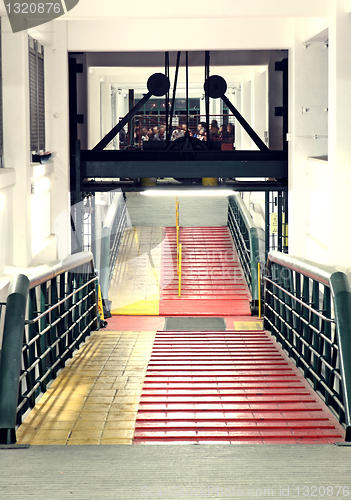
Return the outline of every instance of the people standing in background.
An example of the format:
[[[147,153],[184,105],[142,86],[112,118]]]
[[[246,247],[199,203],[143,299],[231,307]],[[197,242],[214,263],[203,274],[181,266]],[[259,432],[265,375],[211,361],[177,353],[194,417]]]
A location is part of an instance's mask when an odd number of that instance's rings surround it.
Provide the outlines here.
[[[165,128],[161,126],[157,134],[154,136],[154,140],[157,141],[164,141],[166,138],[166,130]]]
[[[197,140],[198,139],[202,141],[206,140],[206,132],[204,127],[201,127],[197,136]]]

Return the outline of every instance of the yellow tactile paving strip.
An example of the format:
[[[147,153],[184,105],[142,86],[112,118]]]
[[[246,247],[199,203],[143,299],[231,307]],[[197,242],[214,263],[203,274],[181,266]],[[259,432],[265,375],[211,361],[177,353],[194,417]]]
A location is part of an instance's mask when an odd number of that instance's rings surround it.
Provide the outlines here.
[[[91,336],[60,374],[17,430],[17,444],[46,445],[116,444],[132,444],[136,416],[143,383],[155,336],[156,331],[125,331],[117,332],[100,330]]]
[[[249,321],[235,321],[233,322],[234,326],[234,330],[241,330],[239,331],[247,330],[263,330],[263,320],[253,320]]]
[[[162,228],[152,227],[133,227],[125,230],[121,244],[110,288],[109,298],[112,302],[111,310],[112,314],[135,315],[159,315],[159,289],[161,262],[161,254]]]

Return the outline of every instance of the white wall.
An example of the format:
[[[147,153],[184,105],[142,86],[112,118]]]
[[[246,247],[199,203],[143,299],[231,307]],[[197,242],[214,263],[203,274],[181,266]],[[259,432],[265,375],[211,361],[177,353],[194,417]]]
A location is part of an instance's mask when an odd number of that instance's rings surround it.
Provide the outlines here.
[[[46,149],[52,153],[52,158],[43,165],[31,163],[29,121],[28,32],[13,34],[7,18],[2,18],[2,69],[3,81],[4,169],[1,169],[0,182],[0,290],[8,280],[5,275],[12,271],[7,266],[26,267],[55,260],[57,256],[57,239],[55,235],[55,221],[61,213],[67,211],[69,204],[68,104],[68,81],[66,31],[66,22],[50,23],[43,26],[42,34],[35,30],[30,35],[36,36],[44,46],[45,60],[45,91]],[[70,228],[69,217],[59,227],[60,238],[65,241],[66,255],[70,252],[69,230]]]
[[[243,19],[232,19],[228,18],[216,19],[214,25],[213,4],[211,14],[207,19],[198,19],[200,8],[197,17],[189,20],[183,16],[171,19],[133,19],[120,18],[99,20],[73,21],[69,22],[68,31],[68,49],[73,52],[86,51],[153,51],[166,50],[170,51],[187,50],[227,50],[231,48],[240,49],[275,49],[288,48],[292,39],[292,31],[293,23],[292,19],[276,19],[268,18],[264,20],[264,30],[262,26],[262,20],[257,18]],[[181,32],[183,36],[180,36],[179,23],[181,21]],[[205,46],[203,40],[208,35]],[[143,11],[149,10],[144,6]],[[134,14],[138,11],[134,9]]]
[[[351,121],[351,95],[349,90],[351,86],[351,33],[350,16],[347,12],[349,7],[347,0],[335,0],[336,8],[329,27],[329,120],[328,129],[329,139],[328,184],[328,194],[327,203],[332,213],[332,225],[330,229],[329,248],[330,261],[337,264],[338,268],[346,270],[351,277],[351,265],[350,252],[351,238],[348,230],[350,207],[349,203],[351,188],[351,143],[350,139]]]
[[[2,68],[3,86],[4,164],[6,168],[12,168],[16,174],[16,181],[12,188],[12,197],[7,197],[6,201],[12,205],[5,208],[13,214],[13,225],[9,228],[5,240],[12,243],[12,253],[10,261],[4,263],[13,265],[27,267],[31,262],[32,257],[31,250],[31,234],[30,175],[29,108],[29,81],[28,58],[28,33],[21,32],[13,35],[7,18],[3,18],[2,27]]]
[[[349,90],[351,86],[351,31],[350,18],[347,0],[337,0],[333,3],[334,10],[327,24],[329,31],[329,49],[324,48],[323,37],[312,37],[310,46],[303,48],[303,41],[309,43],[308,35],[317,35],[310,25],[302,20],[295,22],[295,41],[289,57],[290,117],[289,131],[292,137],[289,143],[289,238],[290,252],[295,255],[332,266],[347,273],[351,278],[350,251],[351,238],[348,230],[349,208],[349,200],[351,188],[351,143],[349,138],[351,127],[351,96]],[[328,161],[315,160],[308,158],[328,154]],[[308,112],[303,112],[301,108],[308,108]]]
[[[328,259],[324,241],[319,230],[320,220],[324,218],[324,226],[326,234],[332,230],[332,221],[324,217],[324,207],[326,203],[325,176],[328,172],[322,163],[308,160],[309,157],[328,155],[328,50],[322,41],[307,43],[305,49],[306,34],[303,21],[295,21],[295,43],[289,54],[289,131],[290,135],[289,146],[289,249],[292,254],[311,260],[316,259],[328,264],[333,263]],[[316,169],[320,169],[320,176],[316,175]]]

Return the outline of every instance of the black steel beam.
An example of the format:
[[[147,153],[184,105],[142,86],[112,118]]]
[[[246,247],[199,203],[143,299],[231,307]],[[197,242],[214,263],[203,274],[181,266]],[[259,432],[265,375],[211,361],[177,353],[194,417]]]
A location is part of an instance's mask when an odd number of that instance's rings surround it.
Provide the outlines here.
[[[283,151],[192,151],[161,151],[157,152],[139,151],[105,151],[101,152],[89,151],[81,151],[81,178],[133,178],[154,177],[158,178],[167,177],[183,178],[222,177],[230,178],[243,177],[253,177],[288,178],[288,171],[287,154]]]
[[[148,92],[127,114],[126,116],[119,121],[119,123],[114,126],[109,133],[105,135],[105,137],[92,149],[95,151],[103,150],[109,143],[122,129],[134,116],[137,112],[149,99],[153,95],[152,92]]]
[[[178,76],[180,61],[181,52],[179,51],[178,50],[177,55],[177,56],[175,72],[173,90],[173,95],[171,103],[170,117],[169,126],[166,138],[167,142],[168,143],[169,143],[171,136],[172,123],[175,104],[175,99],[177,87]]]
[[[96,177],[105,178],[119,178],[123,177],[136,178],[152,177],[159,178],[165,177],[186,178],[217,177],[226,177],[230,178],[243,177],[254,177],[287,178],[287,167],[284,161],[269,162],[254,160],[249,162],[245,161],[233,161],[229,162],[217,161],[175,161],[166,163],[151,161],[108,161],[102,162],[94,161],[82,162],[81,166],[82,178],[92,178]]]
[[[268,150],[266,145],[248,123],[236,108],[229,100],[224,94],[222,97],[223,102],[225,103],[232,113],[237,120],[242,126],[247,133],[261,151]]]
[[[264,151],[244,150],[231,150],[227,151],[215,150],[175,150],[150,150],[146,151],[138,150],[105,150],[101,151],[91,150],[81,150],[81,158],[82,162],[90,161],[105,162],[135,161],[142,162],[168,162],[185,160],[198,161],[219,161],[223,162],[238,161],[243,161],[247,162],[256,161],[262,161],[267,163],[280,161],[287,164],[288,160],[288,155],[287,151],[281,150],[268,150]]]
[[[108,192],[108,191],[120,189],[124,192],[139,192],[146,191],[149,189],[156,190],[169,191],[170,195],[175,191],[197,190],[203,192],[224,189],[231,189],[234,191],[255,191],[264,192],[275,191],[279,192],[281,191],[286,192],[288,188],[287,182],[281,181],[227,181],[226,185],[216,187],[216,188],[194,184],[184,184],[176,183],[168,184],[160,183],[155,187],[136,187],[132,181],[83,181],[82,186],[83,191],[88,192]]]

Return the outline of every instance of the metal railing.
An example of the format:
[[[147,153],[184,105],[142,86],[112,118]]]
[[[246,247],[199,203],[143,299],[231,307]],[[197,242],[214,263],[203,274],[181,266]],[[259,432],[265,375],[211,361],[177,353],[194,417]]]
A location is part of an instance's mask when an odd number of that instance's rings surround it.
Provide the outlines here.
[[[100,269],[100,279],[102,298],[107,302],[109,289],[117,258],[119,249],[124,231],[127,225],[127,213],[126,204],[123,195],[120,193],[116,193],[111,205],[110,205],[102,231],[101,240]]]
[[[19,274],[12,279],[7,297],[2,350],[0,362],[0,443],[11,444],[16,442],[16,426],[20,425],[26,412],[34,407],[40,395],[45,392],[49,384],[57,375],[74,353],[92,332],[98,329],[97,310],[96,278],[94,273],[93,256],[91,252],[83,252],[67,257],[63,262],[57,261],[50,264],[28,269],[27,274]]]
[[[258,228],[254,225],[253,220],[239,193],[228,198],[228,226],[230,230],[246,280],[250,290],[252,299],[250,306],[252,315],[258,314],[259,290],[258,263],[264,264],[264,231]]]
[[[340,421],[346,428],[346,442],[351,440],[351,289],[346,275],[331,268],[293,257],[287,254],[274,251],[269,253],[265,281],[264,327],[272,333],[323,400],[338,416]]]
[[[6,303],[2,302],[0,302],[0,354],[1,352],[2,346],[3,328],[3,318],[4,316]]]

